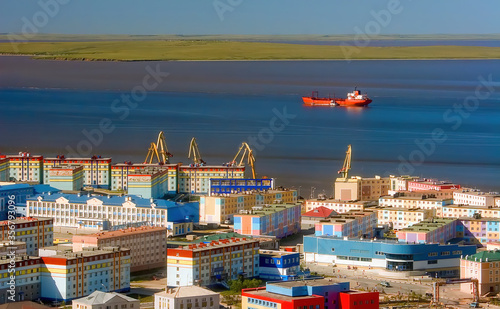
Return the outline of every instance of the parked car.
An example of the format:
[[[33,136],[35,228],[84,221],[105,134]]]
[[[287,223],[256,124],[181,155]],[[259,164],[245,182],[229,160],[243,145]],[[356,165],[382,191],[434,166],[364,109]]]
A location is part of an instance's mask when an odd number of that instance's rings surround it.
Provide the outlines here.
[[[385,287],[391,287],[390,283],[386,281],[381,281],[380,284]]]
[[[479,303],[477,302],[474,302],[470,303],[470,308],[480,308]]]

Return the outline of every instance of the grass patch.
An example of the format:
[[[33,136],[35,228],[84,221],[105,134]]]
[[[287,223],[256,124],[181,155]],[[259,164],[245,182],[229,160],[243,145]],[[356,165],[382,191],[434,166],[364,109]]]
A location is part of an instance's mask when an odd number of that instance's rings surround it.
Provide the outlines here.
[[[96,61],[180,60],[322,60],[346,59],[346,52],[350,59],[490,59],[500,59],[500,47],[456,46],[413,46],[367,47],[361,48],[341,46],[291,44],[205,40],[154,40],[152,41],[105,41],[83,42],[32,42],[16,44],[17,51],[11,43],[0,43],[0,54],[22,54],[33,55],[37,58],[45,59]]]
[[[127,296],[140,300],[141,303],[152,302],[154,302],[154,295],[146,295],[134,293],[130,294],[127,294]]]

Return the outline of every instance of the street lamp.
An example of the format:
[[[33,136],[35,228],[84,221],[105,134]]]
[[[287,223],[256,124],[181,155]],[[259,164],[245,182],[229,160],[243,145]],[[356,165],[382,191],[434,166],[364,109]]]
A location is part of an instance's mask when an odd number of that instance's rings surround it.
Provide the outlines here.
[[[313,199],[314,194],[314,190],[317,189],[315,187],[311,187],[311,194],[310,198]]]

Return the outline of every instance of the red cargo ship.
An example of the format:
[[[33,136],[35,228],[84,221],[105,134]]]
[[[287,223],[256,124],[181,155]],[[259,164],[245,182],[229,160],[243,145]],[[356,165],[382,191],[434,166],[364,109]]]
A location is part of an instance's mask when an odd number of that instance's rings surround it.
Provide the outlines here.
[[[362,106],[366,106],[373,101],[365,94],[361,94],[361,92],[355,88],[354,91],[347,94],[347,98],[322,98],[318,96],[318,92],[314,91],[310,97],[302,97],[305,106],[311,106]]]

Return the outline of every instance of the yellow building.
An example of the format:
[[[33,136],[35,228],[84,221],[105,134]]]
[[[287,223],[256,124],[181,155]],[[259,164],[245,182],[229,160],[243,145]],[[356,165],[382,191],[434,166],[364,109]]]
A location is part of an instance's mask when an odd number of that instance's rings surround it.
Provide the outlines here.
[[[250,210],[255,206],[259,206],[278,203],[297,203],[297,190],[267,190],[269,191],[257,192],[253,192],[233,194],[213,194],[210,196],[204,196],[200,197],[200,223],[212,223],[221,224],[232,221],[233,216],[243,210]]]
[[[474,278],[478,279],[479,289],[479,295],[483,295],[489,292],[496,294],[496,293],[500,292],[500,251],[497,250],[493,251],[483,251],[475,254],[462,257],[460,263],[460,278]],[[463,283],[461,286],[461,291],[468,293],[472,293],[473,289],[472,283]]]
[[[389,177],[384,177],[376,176],[372,178],[364,178],[356,176],[349,179],[341,178],[337,178],[335,184],[335,199],[345,201],[356,201],[360,200],[364,201],[369,200],[378,200],[380,197],[388,194],[390,187],[391,181]]]

